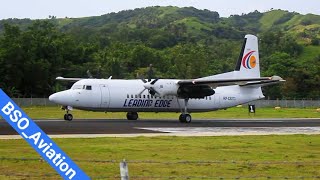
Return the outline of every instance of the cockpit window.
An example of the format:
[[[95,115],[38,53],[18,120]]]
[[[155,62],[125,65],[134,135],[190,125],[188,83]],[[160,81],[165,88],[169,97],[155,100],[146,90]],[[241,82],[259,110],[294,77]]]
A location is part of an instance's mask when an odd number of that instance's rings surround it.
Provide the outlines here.
[[[73,91],[75,89],[82,89],[83,86],[81,85],[73,85],[72,87]]]
[[[86,90],[92,90],[92,86],[87,85],[86,88]]]

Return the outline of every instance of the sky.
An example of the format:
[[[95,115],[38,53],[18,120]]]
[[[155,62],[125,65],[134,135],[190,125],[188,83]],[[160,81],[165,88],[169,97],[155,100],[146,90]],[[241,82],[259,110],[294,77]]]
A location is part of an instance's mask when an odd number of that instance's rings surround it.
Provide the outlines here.
[[[228,17],[231,15],[253,12],[255,10],[262,12],[268,11],[272,8],[298,12],[298,13],[305,14],[311,13],[320,15],[320,0],[0,0],[0,19],[15,18],[20,18],[43,19],[48,18],[50,14],[58,18],[71,17],[75,18],[79,17],[98,16],[112,12],[117,12],[130,9],[152,6],[169,6],[188,7],[192,6],[199,9],[207,9],[218,12],[223,17]]]

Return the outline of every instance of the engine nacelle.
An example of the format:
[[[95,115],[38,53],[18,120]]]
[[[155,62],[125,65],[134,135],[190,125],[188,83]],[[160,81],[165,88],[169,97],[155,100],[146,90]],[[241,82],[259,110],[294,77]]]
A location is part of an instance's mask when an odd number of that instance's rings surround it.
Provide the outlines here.
[[[177,80],[167,79],[160,79],[154,84],[153,88],[158,92],[160,96],[164,96],[169,95],[177,96],[177,92],[179,87],[179,85],[177,85]]]
[[[177,93],[178,97],[183,98],[205,98],[206,96],[210,96],[216,93],[215,92],[210,86],[205,85],[202,85],[198,86],[183,86],[179,87]]]

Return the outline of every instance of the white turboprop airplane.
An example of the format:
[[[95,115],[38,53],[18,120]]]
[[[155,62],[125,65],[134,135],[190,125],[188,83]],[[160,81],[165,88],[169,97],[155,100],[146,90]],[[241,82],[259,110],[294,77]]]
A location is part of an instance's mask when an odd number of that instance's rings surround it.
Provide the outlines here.
[[[74,108],[84,110],[110,112],[127,112],[127,120],[138,120],[138,112],[182,112],[179,118],[180,122],[187,123],[191,123],[191,112],[204,112],[227,108],[255,100],[265,98],[260,87],[273,84],[275,84],[285,80],[278,76],[266,77],[260,77],[259,57],[258,48],[258,40],[256,36],[252,35],[246,35],[241,52],[234,71],[191,80],[167,79],[155,79],[147,81],[143,79],[126,80],[118,79],[90,79],[57,77],[57,80],[76,81],[70,89],[52,94],[49,98],[49,100],[58,104],[62,105],[66,112],[63,119],[71,121],[74,117],[68,112]]]

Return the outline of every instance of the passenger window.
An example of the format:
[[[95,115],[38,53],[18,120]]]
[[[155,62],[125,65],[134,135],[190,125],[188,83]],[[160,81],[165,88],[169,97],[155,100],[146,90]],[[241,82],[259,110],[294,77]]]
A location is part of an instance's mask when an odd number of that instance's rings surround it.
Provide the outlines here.
[[[92,90],[92,86],[86,86],[86,90]]]

